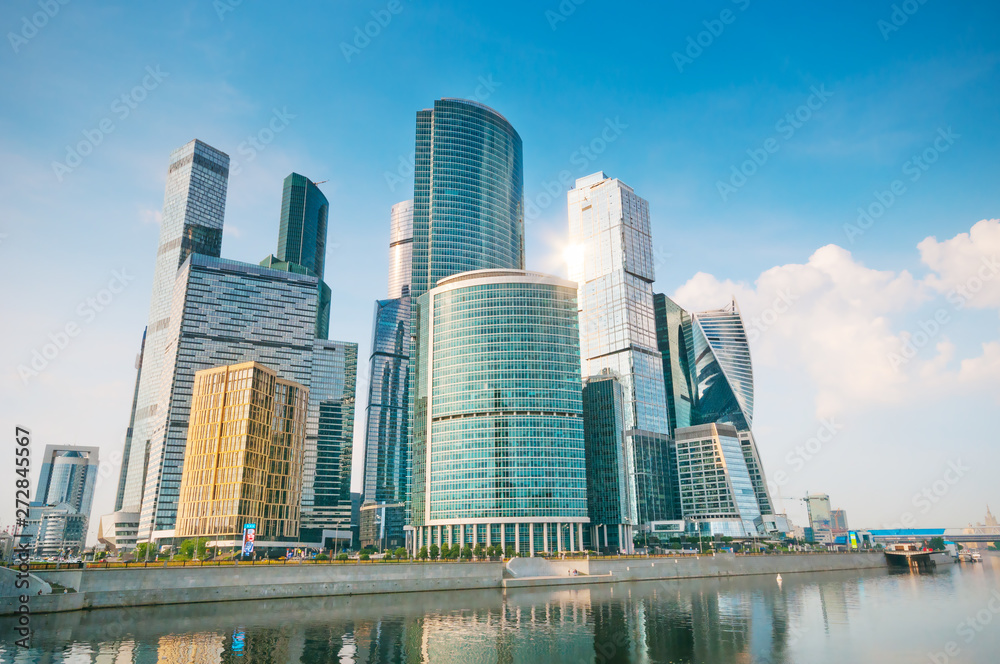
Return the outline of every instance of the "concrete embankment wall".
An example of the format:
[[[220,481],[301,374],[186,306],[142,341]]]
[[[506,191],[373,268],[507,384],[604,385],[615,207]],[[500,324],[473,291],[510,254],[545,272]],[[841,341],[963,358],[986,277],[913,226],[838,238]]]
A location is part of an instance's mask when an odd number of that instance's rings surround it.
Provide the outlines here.
[[[737,556],[733,554],[723,554],[669,558],[649,558],[577,560],[514,559],[510,564],[511,577],[504,580],[504,588],[528,587],[633,581],[755,575],[771,575],[829,571],[886,568],[884,553],[866,554],[828,554]],[[578,572],[577,576],[571,576],[573,570]]]
[[[428,591],[537,587],[635,581],[885,568],[886,564],[883,554],[832,554],[749,556],[722,554],[684,558],[578,559],[561,561],[532,558],[513,559],[506,570],[500,562],[468,563],[331,564],[105,569],[37,571],[38,578],[77,591],[30,597],[31,613],[59,612],[94,608],[139,606],[272,598],[318,597]],[[0,615],[8,615],[17,610],[16,597],[0,597]],[[570,576],[574,568],[580,575]]]
[[[225,566],[67,570],[48,570],[36,572],[40,578],[77,591],[61,594],[32,596],[29,607],[33,613],[109,607],[173,604],[253,599],[375,594],[424,591],[498,588],[502,577],[502,562],[478,563],[366,564]],[[13,597],[0,597],[0,615],[12,613],[17,607]]]

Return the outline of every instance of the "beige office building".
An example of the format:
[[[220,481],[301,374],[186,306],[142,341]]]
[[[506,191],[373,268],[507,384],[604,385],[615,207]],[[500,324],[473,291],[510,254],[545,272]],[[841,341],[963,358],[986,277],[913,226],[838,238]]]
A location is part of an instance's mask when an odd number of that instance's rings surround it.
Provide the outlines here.
[[[301,384],[280,378],[274,371],[254,361],[195,372],[190,418],[179,499],[176,537],[207,537],[221,547],[241,542],[245,524],[255,524],[257,541],[294,542],[299,537],[301,489],[308,389]]]

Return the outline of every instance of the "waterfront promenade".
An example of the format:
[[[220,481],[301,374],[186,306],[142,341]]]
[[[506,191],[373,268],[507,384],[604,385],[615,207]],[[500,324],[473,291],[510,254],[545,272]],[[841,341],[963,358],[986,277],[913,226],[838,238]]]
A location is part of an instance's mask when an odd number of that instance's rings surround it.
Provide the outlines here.
[[[263,564],[198,564],[174,565],[162,563],[68,569],[36,569],[31,572],[54,588],[54,593],[30,596],[31,613],[63,612],[84,609],[179,604],[271,598],[292,598],[479,589],[512,589],[630,581],[782,574],[885,568],[885,555],[878,553],[834,553],[747,555],[723,553],[701,555],[571,558],[564,559],[516,558],[509,561],[455,562],[314,562]],[[8,615],[17,610],[16,597],[0,597],[0,615]]]

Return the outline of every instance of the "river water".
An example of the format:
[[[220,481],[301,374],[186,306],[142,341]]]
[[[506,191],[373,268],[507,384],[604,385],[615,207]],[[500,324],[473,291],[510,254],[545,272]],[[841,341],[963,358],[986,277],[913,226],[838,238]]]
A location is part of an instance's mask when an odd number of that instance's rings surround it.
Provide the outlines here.
[[[595,664],[637,662],[774,664],[781,663],[917,663],[922,662],[995,664],[1000,662],[1000,554],[986,554],[982,564],[950,565],[922,575],[878,570],[785,575],[780,585],[772,576],[611,584],[517,591],[474,591],[236,602],[106,610],[32,616],[32,644],[27,650],[13,646],[13,620],[0,618],[0,662],[64,662],[205,664],[218,662],[263,663],[414,663],[449,664],[570,662]]]

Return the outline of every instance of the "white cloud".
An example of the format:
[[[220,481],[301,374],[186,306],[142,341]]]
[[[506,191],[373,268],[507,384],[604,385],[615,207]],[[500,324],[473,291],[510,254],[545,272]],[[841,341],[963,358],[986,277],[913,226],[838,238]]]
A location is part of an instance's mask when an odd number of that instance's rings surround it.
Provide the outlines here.
[[[956,372],[953,361],[962,354],[946,336],[946,325],[956,318],[956,302],[951,298],[946,305],[940,295],[968,282],[986,257],[1000,254],[1000,227],[995,220],[976,223],[971,232],[940,243],[932,237],[919,243],[922,259],[935,272],[920,280],[905,270],[898,272],[872,269],[859,262],[845,249],[832,244],[819,249],[803,264],[787,264],[767,269],[751,285],[718,279],[710,274],[698,273],[676,291],[674,299],[690,311],[718,308],[735,295],[740,307],[753,349],[755,372],[780,372],[802,388],[812,390],[817,417],[825,417],[853,410],[894,403],[950,385],[959,390],[995,381],[1000,374],[1000,342],[984,343],[981,356],[961,360]],[[921,305],[933,299],[950,313],[947,322],[932,329],[934,312],[904,330],[900,318],[917,313]],[[979,295],[969,301],[976,307],[1000,306],[1000,277],[981,282]]]
[[[1000,308],[1000,219],[984,219],[975,224],[968,233],[962,233],[940,243],[935,237],[928,237],[917,245],[923,261],[934,273],[925,278],[926,283],[939,292],[947,294],[949,301],[953,303],[962,302],[964,306],[976,308]]]

